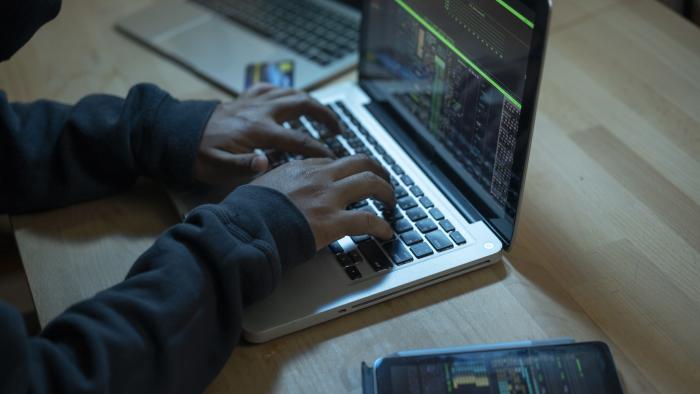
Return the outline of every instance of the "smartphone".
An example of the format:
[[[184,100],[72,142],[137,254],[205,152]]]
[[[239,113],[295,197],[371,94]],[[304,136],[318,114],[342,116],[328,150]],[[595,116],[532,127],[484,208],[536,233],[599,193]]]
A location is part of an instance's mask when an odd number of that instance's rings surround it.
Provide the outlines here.
[[[622,387],[608,346],[601,342],[583,342],[565,344],[503,348],[453,353],[412,355],[408,356],[396,355],[378,359],[373,369],[376,394],[479,393],[533,393],[538,394],[569,393],[622,393]]]

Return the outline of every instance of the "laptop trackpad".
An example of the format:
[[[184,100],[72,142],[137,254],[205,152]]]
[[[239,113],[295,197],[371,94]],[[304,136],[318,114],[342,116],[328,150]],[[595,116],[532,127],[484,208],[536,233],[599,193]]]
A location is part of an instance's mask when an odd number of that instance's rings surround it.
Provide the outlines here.
[[[245,72],[246,66],[252,63],[276,61],[289,58],[291,53],[271,43],[265,39],[245,29],[241,28],[219,18],[213,18],[205,23],[195,25],[188,29],[176,33],[160,42],[163,49],[169,54],[207,78],[233,86],[237,92],[241,92],[244,86]]]

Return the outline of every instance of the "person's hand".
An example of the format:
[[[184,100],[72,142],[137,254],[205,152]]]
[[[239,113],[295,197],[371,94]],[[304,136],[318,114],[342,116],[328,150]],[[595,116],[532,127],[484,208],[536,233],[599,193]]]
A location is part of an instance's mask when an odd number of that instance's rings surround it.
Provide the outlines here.
[[[364,155],[356,155],[333,161],[329,159],[310,159],[293,161],[277,168],[254,180],[251,184],[275,189],[286,195],[305,216],[313,232],[318,250],[347,235],[357,235],[368,234],[383,239],[391,239],[393,232],[391,226],[384,220],[375,214],[359,210],[345,210],[349,204],[368,198],[374,198],[393,208],[396,204],[393,187],[389,184],[389,175],[380,164]]]
[[[279,89],[267,84],[261,84],[255,86],[243,94],[235,101],[219,105],[206,126],[197,154],[194,170],[194,180],[208,184],[233,184],[247,182],[255,176],[269,169],[268,157],[260,150],[269,149],[304,155],[308,157],[329,157],[333,154],[326,146],[309,136],[304,131],[286,129],[280,124],[304,115],[324,124],[331,133],[339,133],[341,127],[335,114],[305,93],[290,89]]]

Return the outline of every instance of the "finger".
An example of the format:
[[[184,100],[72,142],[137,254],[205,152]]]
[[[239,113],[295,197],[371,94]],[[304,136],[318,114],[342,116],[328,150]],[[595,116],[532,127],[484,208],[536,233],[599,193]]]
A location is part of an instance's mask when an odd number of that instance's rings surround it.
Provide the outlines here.
[[[354,211],[344,211],[341,215],[338,221],[338,225],[344,234],[345,235],[359,235],[368,234],[378,238],[387,240],[393,238],[393,230],[388,222],[387,222],[375,214],[364,211]]]
[[[329,157],[333,156],[333,152],[326,146],[320,142],[312,138],[307,134],[299,131],[287,129],[270,121],[254,133],[253,143],[260,148],[267,149],[273,149],[290,153],[300,154],[307,157]]]
[[[208,156],[210,160],[210,165],[219,176],[221,178],[231,177],[250,176],[269,170],[269,160],[265,154],[255,153],[235,154],[219,149],[213,149],[208,152]]]
[[[301,160],[303,163],[314,166],[326,166],[333,162],[335,160],[325,157],[312,157],[314,158],[309,158]]]
[[[250,97],[255,97],[263,95],[268,93],[277,89],[276,86],[268,83],[257,83],[245,92],[244,95]]]
[[[390,176],[386,169],[381,166],[377,161],[363,154],[345,157],[337,160],[329,166],[329,170],[333,173],[333,179],[337,180],[345,178],[352,175],[368,171],[373,173],[381,177],[389,183]]]
[[[394,191],[391,185],[384,179],[372,172],[366,171],[342,179],[336,182],[333,191],[339,194],[343,207],[355,202],[369,198],[374,198],[379,200],[384,203],[387,207],[392,207],[396,205]]]
[[[282,122],[293,119],[296,119],[303,115],[311,118],[321,123],[327,127],[329,131],[335,134],[339,134],[342,130],[342,126],[335,113],[305,93],[299,93],[292,95],[283,97],[274,101],[273,114],[278,122]]]
[[[262,97],[263,99],[268,100],[274,100],[280,98],[294,95],[299,94],[298,90],[290,88],[274,88],[276,89],[266,92]]]

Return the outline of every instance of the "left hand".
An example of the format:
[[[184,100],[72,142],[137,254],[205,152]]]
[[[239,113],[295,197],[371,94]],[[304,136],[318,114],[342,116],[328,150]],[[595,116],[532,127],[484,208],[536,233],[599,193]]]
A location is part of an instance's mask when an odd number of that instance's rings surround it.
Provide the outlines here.
[[[286,129],[281,124],[286,121],[296,119],[304,115],[324,124],[331,133],[339,133],[341,126],[334,113],[305,93],[291,89],[279,89],[267,84],[261,84],[255,86],[240,96],[237,100],[219,105],[206,126],[197,154],[194,171],[194,176],[197,181],[213,185],[224,185],[244,183],[269,169],[269,164],[266,154],[256,153],[255,149],[269,149],[303,155],[307,157],[332,157],[332,152],[323,144],[299,130]]]

